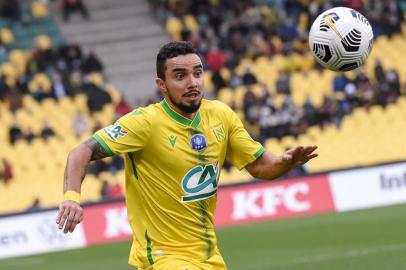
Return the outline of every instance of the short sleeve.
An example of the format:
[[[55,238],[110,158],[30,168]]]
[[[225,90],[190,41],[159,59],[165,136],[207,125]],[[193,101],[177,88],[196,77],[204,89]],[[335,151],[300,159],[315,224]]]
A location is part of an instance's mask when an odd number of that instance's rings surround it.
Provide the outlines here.
[[[227,159],[235,166],[240,170],[257,159],[265,152],[265,148],[258,142],[252,139],[244,127],[241,121],[235,113],[232,110],[230,113],[231,115],[229,119],[229,133],[227,153]]]
[[[139,110],[136,110],[118,119],[115,123],[96,132],[92,138],[96,139],[106,152],[107,154],[111,155],[121,153],[141,151],[147,143],[150,137],[151,123],[146,114]]]

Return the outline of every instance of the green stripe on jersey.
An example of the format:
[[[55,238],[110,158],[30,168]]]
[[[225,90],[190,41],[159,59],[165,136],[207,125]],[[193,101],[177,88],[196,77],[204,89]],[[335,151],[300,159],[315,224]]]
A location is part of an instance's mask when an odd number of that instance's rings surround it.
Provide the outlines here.
[[[154,262],[152,255],[151,241],[150,240],[148,237],[147,233],[147,229],[145,232],[145,236],[147,243],[147,248],[146,246],[147,252],[147,256],[148,260],[151,265],[155,263]]]
[[[181,115],[172,109],[166,101],[165,98],[161,103],[162,106],[165,111],[171,118],[180,123],[187,126],[191,126],[192,128],[196,129],[199,124],[201,120],[201,116],[199,110],[193,120],[193,121]]]
[[[257,160],[261,155],[265,153],[266,149],[263,147],[261,147],[254,155]]]
[[[94,133],[93,137],[101,146],[103,148],[107,155],[111,156],[115,154],[113,152],[109,147],[99,135],[95,134]]]
[[[133,153],[128,153],[128,157],[132,166],[133,171],[136,178],[138,179],[138,175],[136,167],[134,162]]]

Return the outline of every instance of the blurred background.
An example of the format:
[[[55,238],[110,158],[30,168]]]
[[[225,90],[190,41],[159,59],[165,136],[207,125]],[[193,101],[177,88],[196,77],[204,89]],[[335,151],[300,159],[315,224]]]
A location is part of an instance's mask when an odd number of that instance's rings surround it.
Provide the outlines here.
[[[69,150],[103,127],[137,107],[160,101],[160,96],[154,84],[156,55],[159,48],[169,40],[187,40],[195,44],[204,59],[206,98],[218,99],[232,107],[243,121],[249,133],[275,155],[279,155],[292,146],[314,144],[319,146],[319,157],[305,166],[290,172],[280,180],[387,164],[397,164],[406,160],[406,26],[404,20],[406,1],[350,0],[331,1],[315,0],[247,0],[243,1],[221,0],[37,0],[1,0],[0,8],[0,215],[37,211],[56,207],[62,199],[63,170]],[[373,27],[375,39],[372,52],[366,64],[355,71],[338,73],[321,68],[312,57],[308,47],[308,31],[313,21],[321,12],[336,6],[347,6],[364,14]],[[90,165],[82,190],[82,203],[92,203],[122,200],[124,187],[123,159],[119,156],[94,162]],[[239,171],[230,164],[226,164],[220,179],[220,186],[257,182],[245,171]]]

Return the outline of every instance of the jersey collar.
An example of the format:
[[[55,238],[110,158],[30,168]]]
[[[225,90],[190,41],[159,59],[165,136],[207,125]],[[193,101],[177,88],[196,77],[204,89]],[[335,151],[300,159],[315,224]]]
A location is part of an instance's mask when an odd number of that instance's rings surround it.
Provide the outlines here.
[[[174,120],[184,125],[189,126],[195,129],[197,128],[201,120],[201,118],[200,111],[198,111],[194,119],[192,120],[189,119],[181,115],[172,109],[166,101],[164,98],[163,101],[162,100],[161,105],[167,114]]]

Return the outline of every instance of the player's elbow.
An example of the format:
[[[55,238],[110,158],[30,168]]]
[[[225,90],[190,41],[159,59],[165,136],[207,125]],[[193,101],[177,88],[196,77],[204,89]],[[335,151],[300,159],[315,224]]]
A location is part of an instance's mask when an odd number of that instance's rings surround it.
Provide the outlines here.
[[[68,159],[73,159],[77,160],[80,159],[89,162],[91,157],[92,152],[91,151],[84,143],[78,145],[71,150],[68,155]]]

